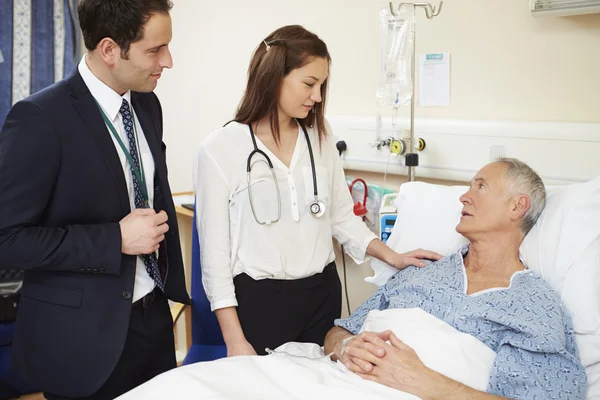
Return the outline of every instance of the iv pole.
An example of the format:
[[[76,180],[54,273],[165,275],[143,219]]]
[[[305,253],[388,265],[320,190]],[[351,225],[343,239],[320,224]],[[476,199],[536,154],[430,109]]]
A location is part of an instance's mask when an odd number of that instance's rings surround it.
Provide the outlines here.
[[[413,37],[414,41],[412,63],[411,73],[412,85],[410,133],[408,152],[405,157],[405,164],[408,168],[408,181],[410,182],[415,181],[415,167],[418,166],[418,154],[415,153],[414,140],[414,127],[415,105],[415,81],[416,59],[416,23],[413,32]],[[440,14],[443,4],[443,0],[441,0],[438,7],[434,7],[429,3],[400,3],[398,6],[398,11],[403,4],[414,5],[415,8],[420,7],[424,9],[428,20]],[[395,10],[392,2],[389,3],[391,13],[395,17],[399,16]]]

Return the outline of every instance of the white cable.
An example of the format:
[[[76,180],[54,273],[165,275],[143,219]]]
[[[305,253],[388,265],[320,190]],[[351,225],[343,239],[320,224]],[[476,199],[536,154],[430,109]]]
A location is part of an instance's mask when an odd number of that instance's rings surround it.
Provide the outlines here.
[[[334,353],[335,352],[332,352],[323,356],[317,357],[310,357],[301,355],[297,355],[293,354],[283,351],[273,350],[269,348],[265,348],[265,352],[267,352],[269,356],[270,355],[275,354],[280,354],[292,357],[301,358],[312,360],[319,360],[331,357]]]
[[[386,182],[388,170],[391,153],[391,150],[388,154],[385,170],[384,175],[383,183],[382,187],[384,193],[385,192],[386,186]]]

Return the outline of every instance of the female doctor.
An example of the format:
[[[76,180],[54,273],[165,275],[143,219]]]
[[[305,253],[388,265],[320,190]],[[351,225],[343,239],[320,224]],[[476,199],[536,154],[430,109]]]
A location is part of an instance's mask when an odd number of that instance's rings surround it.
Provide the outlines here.
[[[265,348],[273,349],[288,341],[310,342],[322,345],[326,334],[341,313],[341,285],[334,261],[332,235],[344,246],[348,254],[360,263],[368,254],[400,269],[410,265],[425,265],[420,259],[439,259],[438,253],[420,250],[398,255],[380,241],[353,212],[353,202],[346,183],[343,170],[324,115],[329,73],[330,56],[324,42],[300,26],[286,26],[275,31],[262,41],[254,53],[250,63],[246,90],[233,121],[209,135],[202,144],[195,161],[194,176],[203,286],[220,325],[227,348],[227,356],[265,354]]]

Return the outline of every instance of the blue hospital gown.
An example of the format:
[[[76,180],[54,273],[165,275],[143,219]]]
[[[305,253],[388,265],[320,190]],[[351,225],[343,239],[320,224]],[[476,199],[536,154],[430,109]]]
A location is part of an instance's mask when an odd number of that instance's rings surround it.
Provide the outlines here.
[[[396,308],[420,308],[461,331],[477,338],[497,353],[486,392],[514,399],[584,399],[587,385],[585,371],[580,362],[570,319],[564,312],[559,297],[541,277],[527,270],[513,274],[509,288],[490,289],[466,296],[467,280],[462,256],[469,250],[466,245],[456,253],[422,268],[410,267],[396,274],[348,318],[335,320],[335,324],[355,334],[359,332],[369,311]]]

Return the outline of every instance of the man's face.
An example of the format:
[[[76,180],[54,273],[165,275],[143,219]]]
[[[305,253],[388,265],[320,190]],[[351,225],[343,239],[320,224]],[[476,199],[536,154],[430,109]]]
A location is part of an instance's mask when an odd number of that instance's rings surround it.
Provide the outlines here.
[[[173,64],[171,54],[168,47],[172,37],[172,28],[170,15],[166,13],[155,13],[143,27],[143,35],[142,39],[131,44],[129,50],[127,59],[118,57],[113,70],[114,76],[120,87],[139,92],[150,92],[154,90],[164,68],[171,68]]]
[[[471,181],[469,190],[459,198],[463,205],[463,209],[461,218],[456,230],[464,236],[471,239],[475,234],[503,231],[510,228],[511,223],[511,219],[509,214],[512,206],[512,196],[507,192],[507,188],[505,174],[507,167],[504,163],[491,163],[482,168]]]

